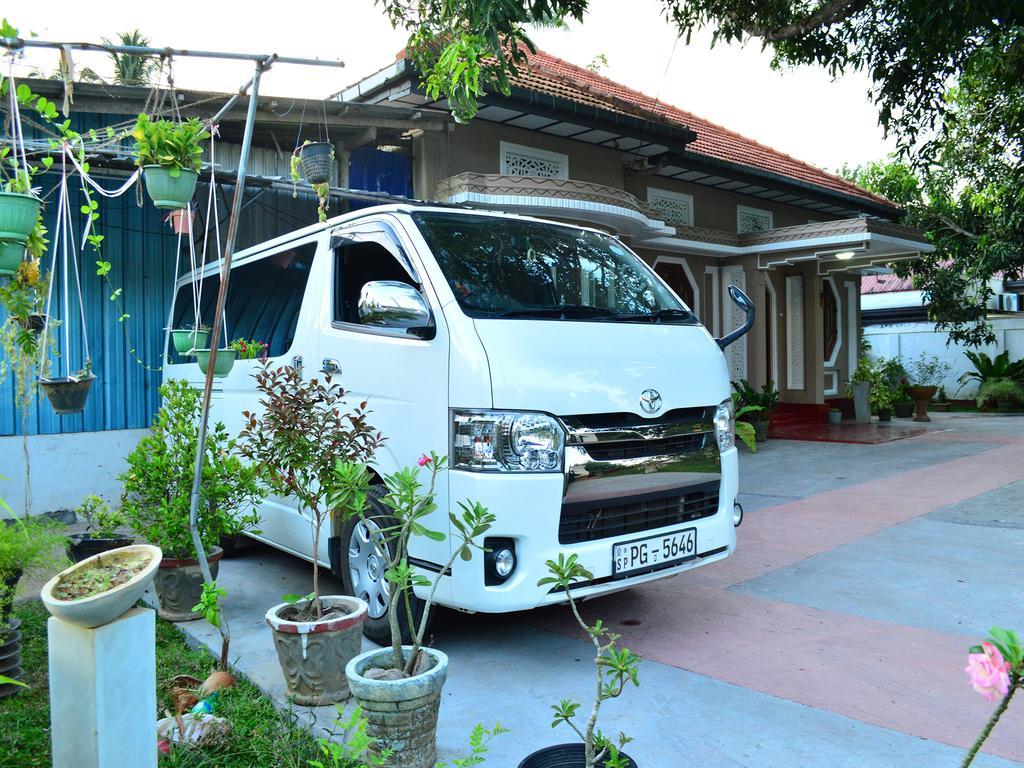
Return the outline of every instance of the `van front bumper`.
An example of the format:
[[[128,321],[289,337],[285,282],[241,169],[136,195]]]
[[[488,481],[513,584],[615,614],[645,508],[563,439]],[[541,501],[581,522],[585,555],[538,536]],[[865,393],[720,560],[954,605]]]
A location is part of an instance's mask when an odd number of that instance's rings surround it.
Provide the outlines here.
[[[451,509],[458,514],[458,501],[480,501],[497,519],[486,537],[511,539],[515,544],[516,568],[504,583],[491,586],[485,584],[483,556],[477,550],[469,563],[457,558],[449,575],[442,576],[436,596],[439,603],[467,611],[496,613],[531,609],[539,606],[567,602],[566,594],[548,585],[538,586],[538,581],[548,575],[546,561],[557,559],[559,553],[576,554],[580,563],[593,574],[593,580],[573,588],[573,596],[583,598],[610,593],[650,581],[670,577],[687,570],[724,559],[735,551],[736,537],[732,513],[737,491],[737,453],[734,447],[721,454],[721,479],[716,512],[707,517],[600,539],[563,544],[559,542],[559,527],[565,495],[565,477],[560,474],[505,474],[450,471],[448,475]],[[687,528],[696,529],[697,549],[695,558],[658,570],[634,571],[624,576],[613,575],[613,545],[679,531]]]

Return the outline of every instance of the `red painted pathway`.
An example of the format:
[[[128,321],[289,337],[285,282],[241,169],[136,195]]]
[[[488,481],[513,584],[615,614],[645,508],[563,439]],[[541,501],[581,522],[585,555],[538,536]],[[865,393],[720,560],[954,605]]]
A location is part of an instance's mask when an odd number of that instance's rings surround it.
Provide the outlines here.
[[[736,593],[728,587],[1024,478],[1024,440],[1004,440],[1001,448],[767,508],[747,517],[740,531],[738,552],[728,560],[667,581],[652,584],[584,606],[585,613],[599,612],[606,622],[622,631],[623,643],[646,658],[872,724],[964,748],[969,747],[994,707],[971,690],[963,673],[967,648],[978,639],[912,627]],[[985,752],[1024,762],[1024,707],[1012,707],[986,744]],[[559,608],[537,613],[540,626],[575,637],[579,632]],[[934,434],[915,439],[956,439]]]

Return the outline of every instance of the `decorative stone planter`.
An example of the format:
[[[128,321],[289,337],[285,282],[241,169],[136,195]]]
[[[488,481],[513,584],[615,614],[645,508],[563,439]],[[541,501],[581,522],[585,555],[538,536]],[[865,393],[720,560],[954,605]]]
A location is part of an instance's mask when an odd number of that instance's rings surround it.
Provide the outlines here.
[[[937,387],[933,386],[911,386],[906,389],[907,393],[914,401],[915,409],[913,419],[916,422],[927,422],[932,421],[928,415],[928,404],[937,391]]]
[[[79,379],[64,377],[56,379],[43,379],[39,381],[53,409],[56,413],[64,415],[80,413],[84,409],[91,386],[96,379],[96,375],[90,374],[89,376]]]
[[[871,411],[869,403],[870,386],[870,382],[857,382],[852,385],[852,390],[855,412],[855,419],[857,423],[870,423],[871,419]]]
[[[179,559],[164,557],[160,562],[154,581],[154,585],[159,603],[158,615],[165,620],[177,622],[195,620],[201,618],[201,614],[192,612],[192,607],[198,603],[202,594],[203,577],[197,559]],[[212,576],[216,579],[219,569],[219,562],[223,555],[223,549],[215,546],[209,551],[208,560]]]
[[[68,537],[67,555],[72,561],[77,563],[102,553],[129,546],[134,543],[134,539],[130,536],[110,538],[96,538],[87,533],[73,534]]]
[[[585,745],[580,741],[579,743],[566,744],[547,747],[531,754],[519,764],[519,768],[585,768],[586,760]],[[639,768],[632,758],[620,751],[619,756],[629,768]]]
[[[391,649],[376,650],[361,654],[350,661],[345,671],[352,693],[367,720],[367,732],[378,750],[392,750],[392,754],[383,764],[384,768],[433,768],[436,760],[436,732],[441,692],[447,676],[448,658],[443,652],[424,647],[421,651],[433,659],[433,667],[414,677],[395,680],[375,680],[364,677],[362,673],[374,667],[387,667],[390,661]],[[406,645],[404,650],[407,655],[412,649]]]
[[[143,177],[147,191],[155,206],[159,208],[174,210],[186,208],[194,195],[199,173],[188,169],[180,169],[180,173],[176,176],[172,176],[170,169],[157,165],[145,165],[143,169]]]
[[[200,330],[188,329],[173,329],[171,333],[172,342],[175,349],[178,354],[184,356],[190,356],[195,354],[195,350],[207,348],[210,334],[210,330],[198,329]]]
[[[363,624],[367,615],[368,606],[362,599],[345,596],[322,596],[323,608],[338,607],[348,611],[343,615],[335,616],[319,621],[299,622],[280,618],[279,612],[289,606],[286,602],[267,610],[266,620],[272,631],[279,660],[286,682],[288,695],[301,705],[318,706],[336,703],[349,698],[350,692],[345,670],[350,661],[360,653]]]
[[[68,623],[87,628],[93,628],[110,623],[132,608],[149,586],[161,562],[162,551],[157,547],[146,544],[138,544],[95,555],[64,570],[45,584],[41,591],[41,599],[48,611],[54,616]],[[59,599],[54,594],[54,589],[67,577],[95,566],[117,565],[136,566],[144,563],[145,567],[128,581],[107,591],[92,596],[69,600]]]
[[[894,413],[897,418],[909,418],[913,415],[914,407],[914,402],[895,402],[893,406]]]

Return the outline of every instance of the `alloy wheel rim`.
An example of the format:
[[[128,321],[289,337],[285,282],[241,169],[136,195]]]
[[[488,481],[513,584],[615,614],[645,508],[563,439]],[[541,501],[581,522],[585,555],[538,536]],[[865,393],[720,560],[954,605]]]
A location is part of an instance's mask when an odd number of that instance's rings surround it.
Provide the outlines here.
[[[390,590],[384,574],[387,560],[381,542],[383,536],[380,528],[373,520],[361,520],[354,526],[349,543],[349,569],[354,595],[367,603],[369,617],[377,619],[387,614]]]

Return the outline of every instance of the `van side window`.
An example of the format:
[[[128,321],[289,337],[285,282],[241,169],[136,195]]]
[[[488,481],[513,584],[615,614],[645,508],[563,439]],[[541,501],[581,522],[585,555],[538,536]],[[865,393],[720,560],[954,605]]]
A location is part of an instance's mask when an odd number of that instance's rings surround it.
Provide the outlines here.
[[[399,281],[415,286],[416,282],[392,252],[380,243],[371,241],[359,242],[350,241],[337,247],[335,251],[334,274],[334,302],[333,317],[336,322],[359,324],[358,303],[361,290],[366,283],[373,281]]]
[[[268,342],[270,357],[287,354],[293,342],[302,301],[316,249],[316,242],[309,242],[233,267],[225,305],[227,340],[221,335],[218,345],[221,349],[234,338]],[[219,274],[204,278],[201,288],[199,318],[203,326],[212,327],[217,295],[220,284]],[[193,284],[189,283],[179,290],[174,307],[174,328],[191,327],[195,321]],[[179,358],[177,362],[191,362],[193,358]],[[195,292],[200,292],[199,286],[195,285]]]

